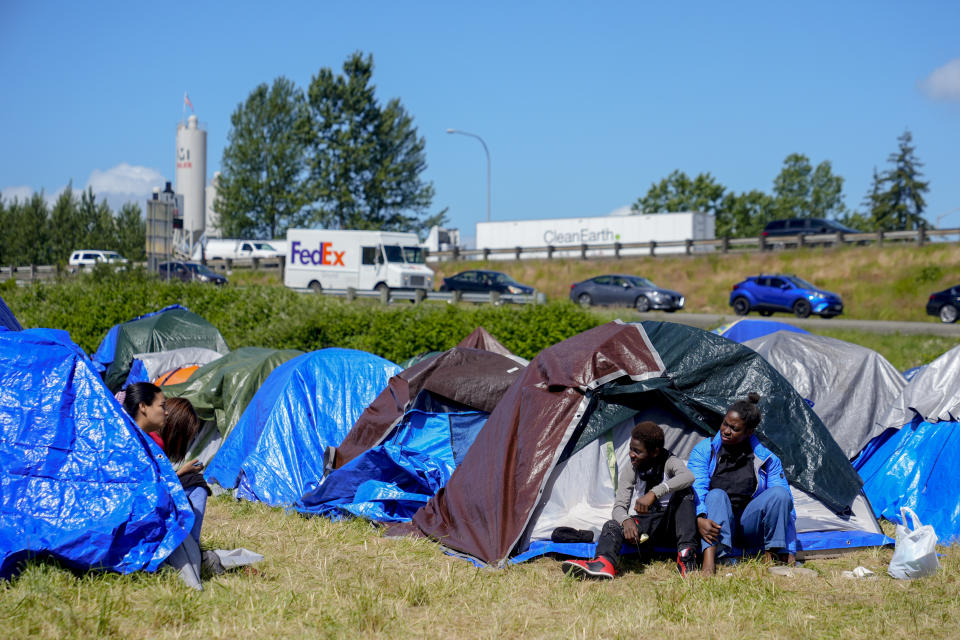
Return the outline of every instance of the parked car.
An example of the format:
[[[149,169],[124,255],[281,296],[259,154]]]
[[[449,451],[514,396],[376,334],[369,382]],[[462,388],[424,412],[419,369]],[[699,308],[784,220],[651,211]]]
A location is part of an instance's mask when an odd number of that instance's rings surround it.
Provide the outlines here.
[[[761,275],[749,277],[743,281],[734,285],[730,294],[729,303],[737,315],[746,315],[752,310],[756,310],[763,316],[769,316],[776,312],[793,312],[797,317],[805,318],[813,313],[825,318],[830,318],[843,313],[843,302],[838,294],[823,290],[794,275]]]
[[[953,323],[957,321],[958,317],[958,309],[960,309],[960,284],[959,285],[931,294],[926,305],[926,311],[928,315],[939,316],[942,323]]]
[[[671,312],[684,308],[685,297],[678,292],[658,287],[648,279],[631,275],[610,274],[597,276],[571,285],[570,299],[585,307],[593,305],[623,305],[632,306],[642,313],[655,309]]]
[[[69,267],[74,271],[85,268],[89,268],[98,263],[105,263],[120,266],[128,264],[128,260],[115,251],[101,250],[76,250],[71,253],[68,262]]]
[[[502,272],[489,270],[468,270],[443,279],[440,286],[440,291],[485,292],[495,291],[506,294],[534,294],[535,288],[518,283],[510,276]]]
[[[172,262],[161,263],[158,268],[158,273],[162,279],[178,279],[187,282],[191,281],[208,282],[218,285],[224,285],[228,282],[226,277],[213,271],[207,267],[201,264],[193,262],[187,262],[176,261]]]
[[[862,232],[832,220],[817,218],[792,218],[772,221],[767,224],[762,232],[763,237],[771,240],[783,236],[803,236],[819,234],[827,234],[844,233],[857,234]]]

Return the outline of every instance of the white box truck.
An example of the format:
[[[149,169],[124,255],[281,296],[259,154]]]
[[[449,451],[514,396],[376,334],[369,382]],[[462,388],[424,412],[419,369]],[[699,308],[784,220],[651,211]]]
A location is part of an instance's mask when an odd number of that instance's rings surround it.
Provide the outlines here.
[[[279,257],[284,254],[270,243],[272,241],[259,240],[225,239],[208,238],[203,245],[197,244],[190,259],[198,261],[204,258],[208,260],[216,260],[254,258],[272,258]]]
[[[425,263],[417,235],[413,233],[349,230],[290,229],[287,233],[287,258],[283,284],[294,289],[344,289],[351,287],[360,290],[423,289],[432,290],[434,273]]]

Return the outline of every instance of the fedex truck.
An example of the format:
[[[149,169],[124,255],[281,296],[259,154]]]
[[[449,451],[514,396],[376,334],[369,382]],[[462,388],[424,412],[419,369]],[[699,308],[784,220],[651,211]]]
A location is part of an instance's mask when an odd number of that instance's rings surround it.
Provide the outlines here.
[[[426,265],[417,235],[413,233],[349,230],[290,229],[287,233],[287,258],[283,284],[294,289],[311,289],[318,292],[324,289],[344,289],[350,287],[360,290],[422,289],[433,290],[433,271]]]

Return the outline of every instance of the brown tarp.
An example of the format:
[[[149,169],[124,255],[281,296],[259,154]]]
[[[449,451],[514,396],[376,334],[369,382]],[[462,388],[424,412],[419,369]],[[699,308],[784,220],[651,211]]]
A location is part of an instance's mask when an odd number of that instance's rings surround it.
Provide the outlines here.
[[[501,343],[483,327],[477,327],[474,331],[461,341],[457,346],[462,347],[485,350],[494,353],[510,357],[515,355]]]
[[[391,378],[386,389],[367,407],[337,449],[333,468],[338,468],[379,443],[402,417],[409,404],[421,391],[425,390],[459,405],[491,413],[508,387],[519,378],[524,367],[507,356],[485,350],[458,346],[412,366]]]
[[[393,527],[390,534],[417,533],[431,537],[446,546],[490,564],[502,566],[520,538],[535,507],[549,475],[587,409],[586,392],[612,380],[628,377],[636,381],[660,376],[664,366],[641,326],[612,322],[587,331],[544,350],[523,371],[521,378],[508,389],[446,486],[414,515],[412,523]]]

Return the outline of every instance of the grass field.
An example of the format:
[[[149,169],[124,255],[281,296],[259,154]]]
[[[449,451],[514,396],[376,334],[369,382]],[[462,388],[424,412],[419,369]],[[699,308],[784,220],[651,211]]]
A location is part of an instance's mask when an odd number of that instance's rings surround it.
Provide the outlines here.
[[[893,551],[873,548],[832,559],[807,560],[805,566],[818,572],[816,577],[779,577],[755,560],[720,569],[717,577],[681,579],[669,561],[627,565],[623,576],[608,583],[580,583],[562,575],[558,561],[545,558],[500,570],[477,569],[465,561],[447,556],[434,543],[419,539],[389,539],[364,521],[334,522],[319,518],[307,519],[262,505],[221,497],[210,502],[203,533],[205,547],[245,547],[265,554],[258,576],[236,572],[209,579],[202,594],[185,588],[170,569],[154,574],[74,574],[48,563],[34,563],[13,582],[0,585],[0,618],[5,638],[359,638],[671,638],[841,638],[872,640],[877,639],[957,638],[956,621],[960,616],[960,565],[955,547],[943,550],[941,571],[934,577],[910,582],[895,581],[884,572]],[[874,579],[849,580],[839,574],[860,564],[879,574]]]

